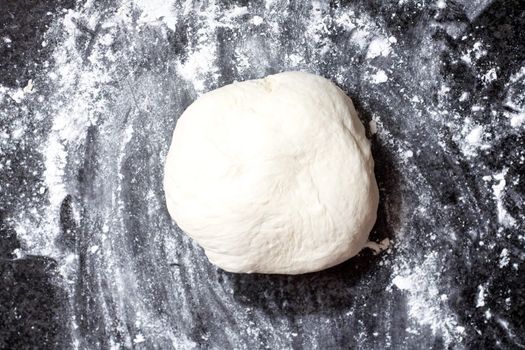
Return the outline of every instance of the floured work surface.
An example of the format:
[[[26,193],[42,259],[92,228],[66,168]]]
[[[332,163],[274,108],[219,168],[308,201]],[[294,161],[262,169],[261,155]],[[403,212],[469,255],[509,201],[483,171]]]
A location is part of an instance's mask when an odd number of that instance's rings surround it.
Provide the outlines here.
[[[524,210],[524,162],[523,139],[525,120],[524,5],[517,1],[401,1],[389,4],[268,1],[255,6],[211,1],[201,7],[187,3],[139,0],[114,5],[59,1],[25,7],[17,3],[3,5],[0,39],[0,207],[2,224],[0,234],[0,347],[20,348],[28,345],[91,348],[259,348],[363,348],[515,348],[524,344],[523,308]],[[236,80],[252,79],[284,70],[303,70],[329,77],[353,98],[371,137],[381,200],[373,240],[391,239],[390,250],[375,256],[367,252],[331,270],[300,276],[233,275],[219,270],[208,262],[200,249],[174,226],[166,211],[161,182],[163,164],[176,118],[200,94]]]

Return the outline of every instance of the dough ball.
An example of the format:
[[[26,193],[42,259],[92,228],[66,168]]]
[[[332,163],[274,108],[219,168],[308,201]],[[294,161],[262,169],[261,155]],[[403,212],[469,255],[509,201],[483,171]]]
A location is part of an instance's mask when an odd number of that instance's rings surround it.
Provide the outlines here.
[[[315,75],[298,72],[285,72],[260,79],[234,83],[206,93],[191,104],[178,120],[166,161],[164,183],[168,210],[180,228],[200,244],[211,262],[230,272],[296,274],[321,270],[338,264],[357,254],[367,243],[369,233],[376,219],[378,196],[369,141],[349,97],[327,79]]]

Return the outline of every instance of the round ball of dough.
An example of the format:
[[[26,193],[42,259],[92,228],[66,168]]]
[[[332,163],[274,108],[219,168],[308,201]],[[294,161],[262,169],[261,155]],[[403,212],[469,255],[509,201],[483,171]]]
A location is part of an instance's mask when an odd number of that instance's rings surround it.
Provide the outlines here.
[[[178,226],[201,245],[211,262],[229,272],[297,274],[321,270],[338,264],[357,254],[367,242],[369,233],[375,221],[378,202],[378,190],[374,175],[370,145],[351,101],[338,87],[325,78],[303,72],[285,72],[260,79],[234,83],[204,94],[188,107],[177,123],[165,165],[164,184],[168,211]]]

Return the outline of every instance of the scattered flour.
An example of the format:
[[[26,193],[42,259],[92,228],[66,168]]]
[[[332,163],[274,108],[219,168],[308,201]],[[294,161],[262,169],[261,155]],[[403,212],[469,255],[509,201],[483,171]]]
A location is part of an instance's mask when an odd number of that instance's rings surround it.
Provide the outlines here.
[[[374,39],[373,39],[369,45],[368,50],[366,56],[369,60],[370,59],[380,56],[388,56],[390,52],[390,48],[389,39],[387,38],[379,37]]]
[[[510,117],[510,123],[511,127],[515,128],[519,127],[523,125],[525,121],[525,112],[521,112],[523,113],[516,114],[512,114]]]
[[[511,127],[518,128],[522,126],[525,122],[525,97],[523,93],[525,86],[525,67],[521,67],[517,72],[510,77],[507,85],[506,98],[503,104],[511,110],[505,110],[504,114],[509,120]]]
[[[461,60],[470,66],[471,65],[476,61],[487,54],[487,52],[484,48],[482,43],[478,41],[478,42],[474,43],[472,48],[468,50],[461,56]]]
[[[516,221],[508,212],[505,208],[503,201],[503,196],[505,192],[506,181],[505,177],[509,169],[504,169],[499,173],[493,175],[493,179],[499,181],[492,186],[494,197],[496,201],[498,222],[505,227],[511,227],[515,225]]]
[[[463,154],[468,157],[474,157],[478,155],[478,150],[481,149],[482,150],[490,148],[490,144],[483,141],[485,130],[484,126],[474,123],[470,118],[466,118],[462,130],[458,133],[453,135],[453,140],[457,142],[459,145]]]
[[[134,345],[135,344],[139,344],[145,342],[146,339],[144,337],[140,332],[139,334],[137,334],[133,340]]]
[[[51,134],[41,150],[45,160],[44,191],[48,191],[49,204],[48,223],[40,227],[27,218],[19,218],[16,229],[27,244],[26,249],[31,253],[47,255],[59,259],[59,269],[68,283],[74,284],[79,257],[75,254],[62,255],[50,244],[57,235],[60,203],[70,191],[67,176],[69,151],[83,147],[88,127],[103,122],[101,118],[113,103],[106,99],[102,87],[114,81],[112,68],[103,60],[119,53],[95,48],[89,58],[90,66],[85,66],[76,48],[78,31],[75,21],[82,17],[92,30],[101,17],[81,9],[77,11],[69,11],[63,21],[65,41],[58,46],[54,55],[57,69],[50,71],[49,80],[57,84],[56,98],[44,103],[51,105],[56,104]],[[220,78],[216,61],[220,54],[217,44],[217,28],[233,28],[242,18],[252,31],[264,27],[270,37],[277,37],[282,29],[276,11],[284,11],[276,1],[266,1],[266,13],[252,17],[247,6],[232,6],[228,11],[221,8],[218,1],[211,0],[203,11],[191,1],[180,2],[156,0],[125,0],[113,18],[103,20],[102,27],[110,31],[99,38],[98,42],[108,49],[113,43],[111,28],[135,26],[133,9],[140,9],[138,24],[143,28],[163,24],[170,30],[175,30],[181,18],[195,16],[201,25],[188,44],[188,55],[183,59],[175,58],[174,64],[178,74],[200,94]],[[304,38],[309,50],[299,45],[284,61],[297,68],[309,61],[322,60],[327,52],[337,52],[337,47],[328,39],[333,27],[347,32],[352,45],[362,50],[374,74],[364,75],[373,84],[381,84],[390,80],[385,70],[374,66],[375,62],[393,59],[397,40],[373,18],[351,10],[333,10],[324,2],[314,0]],[[407,299],[409,331],[420,335],[423,327],[429,327],[434,334],[442,335],[446,344],[460,343],[464,339],[465,330],[447,303],[448,299],[439,282],[443,277],[439,267],[444,264],[437,252],[433,252],[415,264],[407,256],[395,262],[391,286],[400,289]],[[125,345],[130,347],[155,337],[154,327],[168,333],[162,319],[157,326],[155,316],[148,317],[147,307],[134,299],[142,295],[133,295],[135,288],[132,272],[121,271],[118,266],[108,265],[106,272],[115,276],[112,296],[117,300],[118,317],[125,320],[126,305],[131,299],[134,310],[146,325],[151,321],[151,328],[143,327],[142,332],[130,336]],[[233,53],[239,65],[238,70],[260,68],[261,75],[271,65],[273,57],[280,54],[270,45],[262,50],[257,39],[248,36],[231,40],[242,40],[243,45]],[[466,157],[475,157],[479,149],[485,148],[486,126],[468,119],[450,132]],[[507,169],[486,179],[488,187],[493,180],[492,191],[496,200],[498,221],[504,226],[512,225],[516,222],[505,209],[503,202]],[[101,224],[102,241],[89,247],[89,252],[99,255],[111,254],[110,245],[116,230],[121,229],[109,216]],[[477,42],[460,58],[470,65],[487,53],[481,42]],[[0,89],[19,103],[37,88],[28,84],[27,88],[16,90]],[[518,127],[524,124],[525,113],[518,105],[517,112],[507,114],[511,126]],[[123,142],[117,152],[121,153],[136,131],[130,123],[121,136]],[[189,348],[196,345],[179,334],[172,334],[173,342]],[[498,78],[497,68],[492,68],[482,76],[482,82],[489,83]],[[485,307],[485,287],[479,285],[475,306]],[[498,264],[501,269],[510,264],[508,249],[502,249]],[[398,146],[399,156],[406,160],[412,157],[417,151]],[[391,146],[396,145],[395,138],[382,128],[380,134]],[[434,5],[441,10],[448,4],[445,0],[437,0]],[[371,134],[377,133],[377,122],[373,120],[369,124]],[[468,92],[463,92],[458,101],[465,102],[470,97]],[[424,102],[422,97],[413,96],[410,101],[420,104]],[[337,79],[344,79],[348,72],[337,71]],[[447,98],[446,86],[441,86],[441,98]],[[178,247],[167,242],[168,250],[177,251]],[[483,113],[482,106],[474,106],[473,112]],[[422,194],[420,210],[424,213],[425,199]],[[188,257],[183,256],[188,267],[193,263]],[[400,238],[404,232],[396,232]],[[335,11],[331,17],[326,14]]]
[[[22,101],[26,98],[28,94],[31,94],[35,92],[34,87],[33,80],[29,78],[27,85],[23,88],[10,88],[2,86],[0,89],[0,94],[8,96],[18,104],[22,103]]]
[[[446,0],[439,0],[437,1],[436,2],[436,7],[440,9],[445,9],[447,6]]]
[[[384,70],[379,69],[376,73],[372,75],[370,81],[374,84],[379,84],[384,83],[388,81],[388,77]]]
[[[503,268],[507,266],[509,264],[510,260],[509,256],[509,252],[507,248],[502,249],[500,256],[499,265],[498,263],[499,268]]]
[[[419,265],[412,267],[407,266],[395,267],[391,284],[406,293],[409,318],[409,322],[415,322],[416,325],[408,323],[410,327],[417,335],[419,327],[414,327],[417,325],[427,326],[432,330],[433,334],[439,334],[443,335],[446,346],[463,340],[465,329],[459,325],[457,317],[447,304],[447,298],[440,289],[439,279],[441,278],[440,268],[441,264],[439,255],[435,252],[428,254],[424,261]]]
[[[207,29],[198,31],[195,38],[190,44],[190,53],[188,58],[177,63],[178,70],[184,79],[192,83],[197,94],[201,94],[205,92],[205,81],[210,78],[216,80],[218,76],[218,68],[214,63],[216,58],[218,57],[217,46],[215,38],[215,31],[219,23],[215,20],[219,15],[219,8],[215,1],[211,1],[208,6],[207,10],[203,13],[195,14]]]
[[[134,0],[127,3],[130,5],[134,5],[138,6],[141,10],[141,15],[139,21],[142,25],[154,24],[157,22],[161,22],[167,25],[166,26],[172,30],[174,30],[177,22],[177,18],[174,9],[175,0]]]
[[[476,125],[466,136],[466,140],[470,145],[479,146],[481,143],[483,132],[483,127],[479,125]]]
[[[496,68],[491,68],[490,70],[485,73],[482,77],[482,81],[486,84],[487,84],[497,79],[497,75]]]
[[[261,25],[264,21],[265,20],[261,17],[256,15],[252,17],[251,22],[253,25],[257,26]]]
[[[478,290],[477,294],[476,303],[476,308],[484,307],[486,303],[485,304],[485,299],[486,293],[485,288],[483,285],[479,285],[477,290]]]

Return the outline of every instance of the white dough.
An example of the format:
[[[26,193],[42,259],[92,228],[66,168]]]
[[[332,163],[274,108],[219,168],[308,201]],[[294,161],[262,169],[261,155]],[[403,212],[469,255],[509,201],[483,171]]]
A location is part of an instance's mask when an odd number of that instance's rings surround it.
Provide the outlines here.
[[[374,163],[364,129],[349,97],[327,79],[307,73],[285,72],[261,79],[235,83],[206,93],[191,104],[178,120],[165,166],[164,184],[168,210],[181,229],[197,241],[204,249],[209,261],[230,272],[296,274],[321,270],[338,264],[357,254],[367,243],[369,233],[375,221],[378,202],[378,190],[373,171]]]

